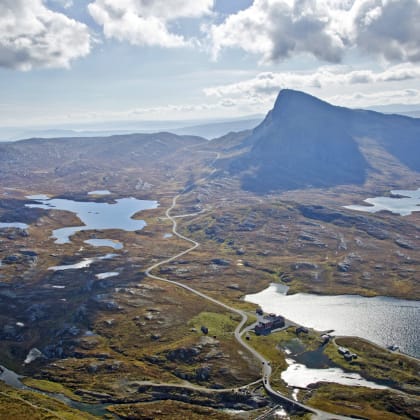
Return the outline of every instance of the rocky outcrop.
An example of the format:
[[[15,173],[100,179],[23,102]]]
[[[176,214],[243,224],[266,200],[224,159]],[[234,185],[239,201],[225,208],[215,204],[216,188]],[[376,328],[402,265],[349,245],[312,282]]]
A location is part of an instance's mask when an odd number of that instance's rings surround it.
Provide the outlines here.
[[[350,227],[354,226],[358,229],[364,231],[369,235],[377,239],[382,240],[389,239],[391,235],[385,223],[373,217],[357,215],[353,215],[346,212],[333,209],[318,205],[298,205],[298,209],[302,215],[308,218],[334,224],[338,226],[346,227]]]
[[[181,348],[174,350],[170,351],[166,356],[168,360],[173,361],[191,362],[196,360],[196,358],[200,353],[200,349],[199,349],[195,347],[190,347],[192,348]]]
[[[185,388],[166,385],[161,385],[139,384],[136,388],[138,395],[142,395],[143,401],[170,400],[180,401],[192,404],[198,404],[204,406],[220,409],[227,408],[238,410],[253,410],[268,405],[270,400],[264,397],[251,394],[247,392],[243,392],[223,391],[216,393],[209,391],[194,390],[190,388]]]
[[[36,360],[40,358],[44,358],[45,357],[42,352],[38,349],[36,348],[34,348],[30,350],[24,361],[24,364],[29,364]]]

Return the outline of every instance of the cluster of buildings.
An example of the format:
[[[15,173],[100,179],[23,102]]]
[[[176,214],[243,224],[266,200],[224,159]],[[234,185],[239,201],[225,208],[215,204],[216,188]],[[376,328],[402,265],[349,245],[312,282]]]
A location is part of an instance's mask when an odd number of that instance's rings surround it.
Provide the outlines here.
[[[285,325],[285,321],[283,316],[272,314],[268,314],[270,315],[265,315],[258,323],[254,328],[255,334],[258,335],[264,335],[268,334],[273,330],[284,327]]]
[[[357,354],[349,352],[351,351],[344,347],[338,347],[338,353],[342,355],[346,361],[351,361],[358,358]]]

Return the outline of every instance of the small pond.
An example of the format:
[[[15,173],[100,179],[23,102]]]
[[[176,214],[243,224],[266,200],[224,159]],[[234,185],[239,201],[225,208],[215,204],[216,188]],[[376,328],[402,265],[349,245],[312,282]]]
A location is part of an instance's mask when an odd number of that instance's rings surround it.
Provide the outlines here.
[[[110,195],[111,193],[110,191],[106,190],[96,190],[94,191],[88,192],[88,195]]]
[[[123,244],[120,242],[115,240],[105,239],[88,239],[90,240],[86,240],[83,242],[94,247],[108,247],[112,248],[116,250],[120,250],[123,248]]]
[[[14,222],[12,223],[0,223],[0,229],[11,228],[27,229],[29,227],[28,225],[23,223]]]
[[[154,209],[158,207],[158,201],[140,200],[131,197],[118,199],[111,203],[103,202],[84,202],[65,199],[33,199],[39,203],[31,204],[26,204],[27,207],[34,208],[39,208],[49,210],[61,210],[73,212],[81,221],[83,225],[61,228],[53,231],[53,235],[56,243],[61,244],[69,243],[72,235],[81,231],[118,229],[128,231],[135,231],[143,229],[147,224],[142,220],[136,220],[132,218],[136,213],[143,210]]]
[[[404,216],[412,214],[412,212],[416,212],[420,211],[420,188],[416,190],[395,190],[391,191],[392,196],[388,197],[380,197],[368,198],[363,201],[367,203],[367,205],[355,205],[343,206],[346,208],[352,210],[374,213],[385,210]]]
[[[48,270],[56,271],[60,271],[76,269],[81,269],[90,267],[93,263],[98,261],[111,259],[117,256],[117,254],[106,254],[106,255],[98,257],[92,258],[85,258],[81,261],[77,263],[73,264],[57,266],[49,267]]]
[[[101,280],[118,276],[121,273],[117,272],[107,272],[103,273],[99,273],[94,276],[99,280]]]
[[[292,359],[286,359],[289,366],[286,370],[282,372],[281,377],[289,386],[300,388],[305,388],[309,385],[319,382],[330,382],[350,386],[361,386],[376,389],[385,389],[386,387],[367,380],[363,378],[357,373],[347,373],[339,368],[317,369],[311,369],[302,364],[297,363]]]

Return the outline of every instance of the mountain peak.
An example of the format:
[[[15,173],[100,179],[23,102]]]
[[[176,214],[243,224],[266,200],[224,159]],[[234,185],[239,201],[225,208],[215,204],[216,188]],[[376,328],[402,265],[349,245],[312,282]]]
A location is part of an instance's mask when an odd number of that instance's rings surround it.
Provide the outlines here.
[[[332,105],[316,97],[301,91],[289,89],[282,89],[279,93],[274,105],[273,112],[276,115],[283,112],[298,112],[300,113],[315,109],[319,110],[322,109],[328,109],[337,108]]]
[[[297,90],[286,88],[280,90],[276,102],[280,100],[280,99],[285,100],[289,100],[294,98],[299,99],[309,99],[313,100],[320,101],[320,99],[305,92],[298,90]]]
[[[420,171],[420,120],[351,109],[332,105],[322,100],[303,92],[284,88],[279,94],[273,108],[262,122],[244,142],[247,147],[242,155],[233,157],[230,164],[230,172],[240,174],[243,188],[262,193],[272,191],[308,188],[327,188],[339,185],[362,185],[372,171],[370,160],[376,160],[376,155],[365,151],[360,146],[359,139],[368,138],[384,151],[384,156],[391,155],[412,171]]]

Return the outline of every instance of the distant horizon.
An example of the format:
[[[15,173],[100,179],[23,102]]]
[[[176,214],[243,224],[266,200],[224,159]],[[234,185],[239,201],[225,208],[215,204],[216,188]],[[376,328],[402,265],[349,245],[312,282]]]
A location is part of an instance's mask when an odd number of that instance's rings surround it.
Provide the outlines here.
[[[48,125],[44,124],[23,126],[19,127],[0,127],[0,142],[15,141],[23,140],[41,135],[44,138],[51,138],[63,136],[63,138],[72,136],[77,137],[104,136],[109,136],[122,134],[145,133],[151,133],[161,131],[174,131],[193,128],[210,125],[227,124],[237,122],[255,120],[261,120],[265,118],[266,114],[261,113],[259,114],[251,114],[234,117],[219,118],[215,117],[193,119],[131,120],[96,121],[86,122],[70,122],[66,124],[60,123],[52,124]],[[357,109],[370,110],[387,114],[398,114],[408,116],[415,118],[420,118],[420,104],[415,105],[397,104],[381,105],[363,108],[364,107],[355,108],[344,106],[348,108]],[[266,111],[268,113],[272,107]]]
[[[127,121],[101,121],[81,124],[73,123],[65,125],[59,124],[47,126],[40,125],[36,126],[10,127],[0,127],[0,142],[24,140],[42,133],[49,139],[48,131],[54,137],[62,135],[66,137],[73,135],[76,137],[86,137],[99,135],[108,136],[121,134],[150,133],[161,131],[176,131],[203,127],[211,125],[216,125],[255,121],[262,121],[265,116],[263,113],[233,118],[215,118],[191,120],[147,120],[141,121],[137,120]],[[20,137],[18,133],[28,133],[29,137]],[[68,131],[68,135],[64,134]]]
[[[285,417],[348,418],[417,418],[420,383],[415,359],[420,353],[420,0],[0,0],[0,342],[0,418],[183,418]],[[316,297],[284,306],[279,293],[262,296],[271,282],[288,290],[287,297]],[[323,324],[310,324],[316,312]],[[278,303],[271,307],[262,304],[269,299]],[[252,302],[244,297],[262,295]]]
[[[268,112],[279,90],[286,87],[301,90],[339,106],[369,109],[385,106],[393,113],[406,106],[416,108],[420,106],[420,26],[420,2],[416,0],[387,1],[353,0],[323,0],[312,2],[293,0],[178,0],[174,2],[159,0],[80,0],[37,0],[8,2],[0,0],[0,127],[52,127],[106,121],[153,121],[165,119],[191,121],[238,117]]]

